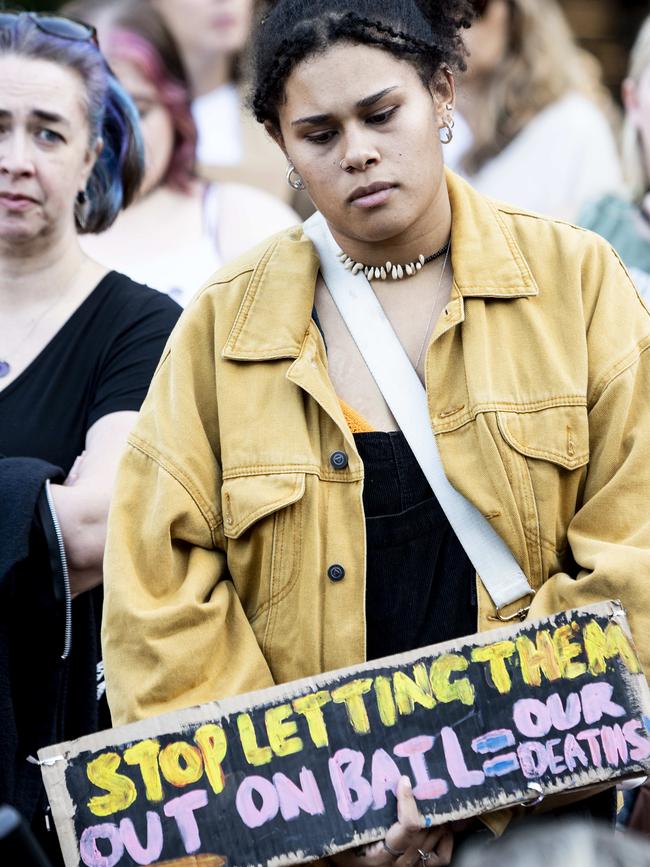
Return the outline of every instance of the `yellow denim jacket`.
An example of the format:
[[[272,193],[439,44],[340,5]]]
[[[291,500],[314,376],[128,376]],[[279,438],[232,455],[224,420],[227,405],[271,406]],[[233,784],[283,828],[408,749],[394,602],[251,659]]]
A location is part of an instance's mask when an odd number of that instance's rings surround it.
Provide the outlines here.
[[[365,529],[362,502],[363,466],[329,378],[323,338],[311,317],[318,261],[311,242],[296,228],[277,236],[217,273],[182,316],[166,348],[119,471],[110,518],[105,567],[104,655],[108,698],[116,724],[361,662],[365,656]],[[605,242],[589,232],[492,202],[448,172],[452,214],[453,294],[435,329],[425,362],[431,422],[449,480],[481,510],[508,544],[536,591],[530,618],[608,598],[620,598],[626,606],[643,664],[650,668],[650,318],[617,256]],[[495,627],[493,605],[479,581],[478,631]],[[330,459],[337,450],[347,453],[348,465],[339,470]],[[344,566],[343,581],[327,577],[331,564]]]

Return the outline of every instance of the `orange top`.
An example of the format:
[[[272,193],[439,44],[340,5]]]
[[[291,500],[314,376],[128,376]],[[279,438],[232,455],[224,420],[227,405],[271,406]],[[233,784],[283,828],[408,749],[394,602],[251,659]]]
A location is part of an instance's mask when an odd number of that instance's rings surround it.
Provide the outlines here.
[[[373,431],[373,427],[358,413],[351,407],[341,399],[338,399],[346,421],[352,433],[365,433]]]

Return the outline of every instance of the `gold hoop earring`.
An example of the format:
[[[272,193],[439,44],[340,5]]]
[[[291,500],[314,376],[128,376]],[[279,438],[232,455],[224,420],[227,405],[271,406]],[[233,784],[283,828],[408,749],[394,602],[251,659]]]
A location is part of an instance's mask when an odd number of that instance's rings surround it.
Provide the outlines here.
[[[302,191],[306,189],[304,182],[300,176],[296,171],[295,167],[292,162],[289,162],[287,167],[286,176],[286,181],[291,188],[297,191]],[[295,178],[293,176],[295,172]]]
[[[452,141],[453,137],[453,133],[452,129],[453,125],[453,121],[452,119],[451,126],[449,122],[444,122],[440,128],[439,132],[440,140],[443,144],[448,144]]]

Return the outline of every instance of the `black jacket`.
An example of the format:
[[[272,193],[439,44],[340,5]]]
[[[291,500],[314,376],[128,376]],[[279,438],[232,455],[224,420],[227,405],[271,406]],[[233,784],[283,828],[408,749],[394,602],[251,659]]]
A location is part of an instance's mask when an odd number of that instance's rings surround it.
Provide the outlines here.
[[[64,552],[56,517],[48,498],[49,481],[62,482],[64,472],[39,458],[0,458],[0,801],[13,805],[41,831],[46,804],[39,767],[26,761],[41,747],[97,730],[99,725],[96,681],[97,663],[100,657],[98,635],[101,594],[86,593],[71,603]]]

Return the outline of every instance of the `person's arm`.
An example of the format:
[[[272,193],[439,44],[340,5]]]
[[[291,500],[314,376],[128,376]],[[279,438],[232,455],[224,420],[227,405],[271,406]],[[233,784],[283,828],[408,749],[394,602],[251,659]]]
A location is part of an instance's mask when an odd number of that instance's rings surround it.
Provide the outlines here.
[[[52,485],[51,489],[66,551],[72,591],[75,595],[90,589],[102,582],[102,567],[109,505],[118,464],[126,445],[127,437],[138,414],[132,411],[111,413],[100,419],[88,430],[84,455],[72,477],[65,485]]]
[[[215,204],[216,213],[212,215],[217,234],[217,246],[225,261],[230,261],[268,237],[302,222],[298,214],[282,201],[262,190],[241,184],[227,183],[219,186],[213,200]]]
[[[580,568],[576,577],[563,573],[552,576],[539,590],[531,610],[531,618],[544,611],[562,611],[592,601],[620,599],[625,607],[640,658],[646,674],[650,674],[650,336],[637,357],[621,360],[621,369],[601,384],[598,395],[589,413],[590,441],[590,459],[582,505],[570,523],[568,535],[574,559]]]
[[[588,412],[590,458],[579,505],[569,525],[568,539],[578,570],[576,575],[561,573],[552,576],[539,590],[530,611],[530,618],[606,599],[620,599],[626,609],[639,655],[646,674],[650,672],[650,317],[619,260],[606,243],[595,240],[584,270],[597,275],[598,291],[584,297],[589,369]]]
[[[108,701],[115,725],[273,685],[272,677],[227,567],[221,496],[220,435],[216,359],[220,353],[211,301],[204,295],[198,296],[185,314],[156,373],[118,473],[109,521],[105,563],[105,599],[102,635]]]
[[[84,452],[77,460],[64,484],[52,487],[55,508],[63,533],[73,595],[93,588],[102,582],[102,565],[109,505],[118,464],[168,337],[182,310],[172,300],[151,290],[130,283],[134,287],[131,303],[119,308],[119,329],[112,331],[111,315],[107,316],[107,345],[99,348],[102,361],[97,373],[89,407]]]

